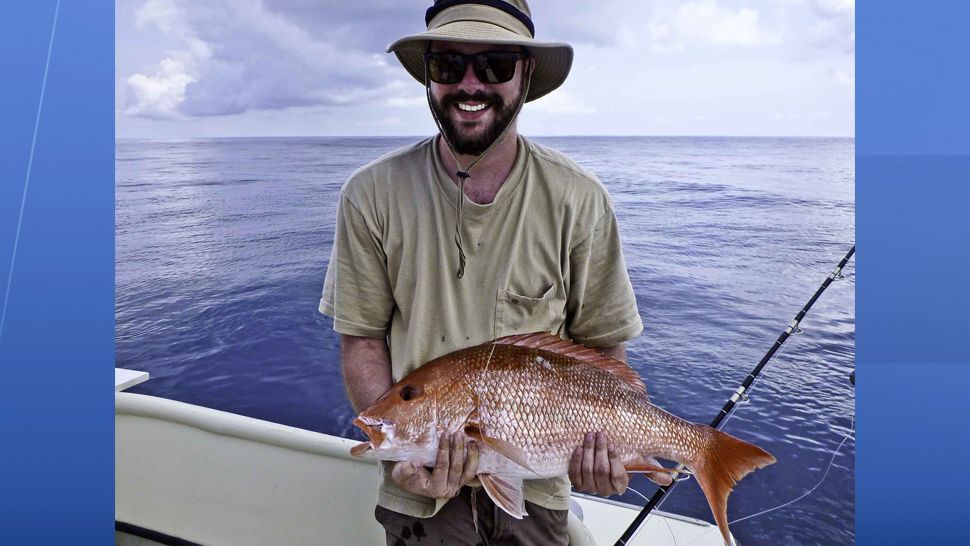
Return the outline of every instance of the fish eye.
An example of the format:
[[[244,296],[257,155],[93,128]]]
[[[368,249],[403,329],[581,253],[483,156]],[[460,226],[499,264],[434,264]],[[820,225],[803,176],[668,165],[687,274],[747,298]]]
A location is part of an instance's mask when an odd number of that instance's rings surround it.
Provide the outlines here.
[[[409,401],[418,395],[418,389],[409,385],[405,385],[400,391],[400,395],[403,400]]]

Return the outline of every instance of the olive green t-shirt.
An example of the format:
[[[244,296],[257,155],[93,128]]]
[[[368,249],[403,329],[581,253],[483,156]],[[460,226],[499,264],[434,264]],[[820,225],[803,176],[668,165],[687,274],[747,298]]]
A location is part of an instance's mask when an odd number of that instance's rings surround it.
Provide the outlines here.
[[[547,331],[592,347],[612,346],[636,337],[643,328],[622,254],[616,220],[609,195],[598,179],[560,153],[519,137],[513,168],[492,203],[480,206],[464,197],[461,227],[466,264],[463,278],[457,278],[458,254],[454,239],[459,192],[438,158],[435,137],[390,153],[355,172],[341,190],[334,245],[318,310],[334,319],[334,329],[343,334],[387,339],[395,382],[423,364],[443,354],[512,334]],[[391,510],[421,518],[433,515],[441,506],[432,499],[413,495],[396,487],[385,474],[377,503]],[[550,509],[568,509],[570,484],[566,477],[525,481],[525,499]]]

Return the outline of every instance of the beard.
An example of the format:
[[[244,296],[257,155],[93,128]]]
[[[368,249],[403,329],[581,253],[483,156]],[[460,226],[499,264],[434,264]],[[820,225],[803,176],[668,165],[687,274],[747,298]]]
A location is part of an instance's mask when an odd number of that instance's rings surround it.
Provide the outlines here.
[[[433,99],[431,106],[439,120],[444,135],[454,148],[455,153],[465,155],[479,155],[487,150],[512,122],[516,113],[516,106],[521,97],[521,92],[514,100],[507,104],[498,93],[488,93],[481,91],[472,94],[463,91],[444,95],[440,100]],[[472,134],[461,130],[465,122],[454,119],[452,106],[460,102],[485,102],[489,108],[494,109],[494,121],[482,131]],[[474,123],[467,123],[469,129]]]

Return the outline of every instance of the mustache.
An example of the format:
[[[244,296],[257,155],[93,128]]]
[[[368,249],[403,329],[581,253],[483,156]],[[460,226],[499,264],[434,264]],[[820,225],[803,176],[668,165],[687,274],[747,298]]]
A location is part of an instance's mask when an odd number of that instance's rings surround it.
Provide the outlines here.
[[[453,104],[463,102],[485,102],[498,107],[500,110],[504,105],[504,101],[500,95],[496,93],[489,93],[479,90],[473,94],[465,91],[460,91],[442,96],[440,102],[443,107],[447,107]]]

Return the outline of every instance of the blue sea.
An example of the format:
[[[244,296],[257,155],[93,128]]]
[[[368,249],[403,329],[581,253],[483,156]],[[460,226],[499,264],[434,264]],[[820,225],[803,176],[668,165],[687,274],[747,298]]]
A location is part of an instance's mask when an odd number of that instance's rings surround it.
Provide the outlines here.
[[[332,245],[338,191],[353,169],[417,138],[236,138],[196,140],[118,140],[116,153],[116,366],[149,371],[152,379],[132,390],[330,434],[358,438],[339,369],[338,338],[316,308]],[[819,138],[566,137],[534,139],[560,150],[598,175],[613,196],[626,259],[646,330],[628,345],[629,362],[644,377],[654,403],[690,421],[709,422],[854,242],[854,140]],[[854,543],[855,441],[850,436],[829,466],[836,448],[853,431],[855,398],[849,375],[854,368],[854,259],[801,323],[803,332],[788,339],[723,430],[767,448],[779,461],[743,480],[729,499],[731,521],[786,503],[809,491],[829,472],[818,488],[792,505],[731,525],[742,544],[844,545]],[[660,509],[713,521],[699,487],[688,481],[674,489]],[[639,476],[630,485],[649,498],[656,487]],[[642,505],[643,501],[629,491],[621,500]]]

